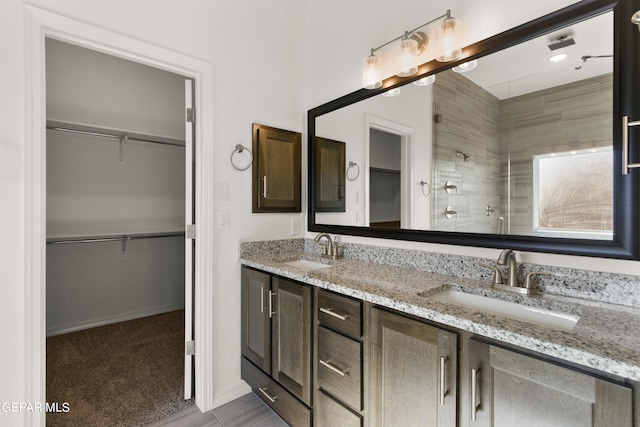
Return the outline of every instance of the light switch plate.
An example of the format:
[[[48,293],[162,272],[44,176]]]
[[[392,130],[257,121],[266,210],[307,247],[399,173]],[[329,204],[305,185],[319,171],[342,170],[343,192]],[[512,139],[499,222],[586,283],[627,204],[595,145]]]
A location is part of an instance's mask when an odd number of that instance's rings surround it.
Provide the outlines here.
[[[224,229],[229,228],[229,212],[224,210],[220,210],[222,211],[217,211],[217,228],[220,229]]]
[[[297,219],[291,219],[290,230],[291,228],[291,235],[298,235],[300,232],[299,219],[295,218]]]
[[[217,182],[216,185],[217,200],[219,201],[223,201],[224,202],[229,201],[229,187],[228,183],[224,182]]]

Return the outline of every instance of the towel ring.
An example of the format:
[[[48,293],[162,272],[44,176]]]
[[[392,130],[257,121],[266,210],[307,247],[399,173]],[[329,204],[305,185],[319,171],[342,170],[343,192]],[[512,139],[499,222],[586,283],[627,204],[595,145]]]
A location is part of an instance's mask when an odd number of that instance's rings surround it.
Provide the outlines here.
[[[427,197],[430,195],[431,191],[431,186],[425,181],[420,181],[421,189],[424,196]],[[428,190],[426,194],[425,192],[425,186],[426,186]]]
[[[240,144],[237,144],[232,152],[230,157],[230,161],[235,170],[241,171],[245,171],[246,170],[252,165],[253,161],[253,156],[252,151]],[[248,151],[251,157],[251,159],[248,165],[244,167],[238,167],[234,162],[234,154],[238,153],[242,153],[244,150]]]
[[[350,161],[346,172],[347,178],[350,181],[354,181],[358,178],[360,173],[360,169],[357,163]],[[349,171],[354,167],[356,168],[356,173],[355,177],[351,178],[349,175]]]

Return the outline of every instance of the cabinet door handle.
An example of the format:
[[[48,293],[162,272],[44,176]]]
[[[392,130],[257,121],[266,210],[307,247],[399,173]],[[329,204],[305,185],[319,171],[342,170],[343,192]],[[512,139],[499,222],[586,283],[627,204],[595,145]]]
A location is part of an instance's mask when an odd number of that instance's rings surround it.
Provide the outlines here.
[[[622,116],[622,121],[622,174],[627,176],[630,168],[640,168],[640,163],[629,163],[629,127],[638,126],[640,125],[640,121],[629,121],[629,116]]]
[[[342,377],[344,377],[348,372],[348,370],[346,369],[341,368],[334,364],[330,361],[325,361],[321,359],[319,359],[319,363],[332,371]]]
[[[477,384],[478,376],[481,370],[472,367],[471,372],[471,420],[476,422],[477,418],[477,411],[480,406],[477,402]]]
[[[445,387],[446,377],[445,379],[446,372],[446,368],[445,370],[447,358],[445,356],[441,356],[440,359],[440,381],[439,385],[440,403],[441,406],[444,406],[446,393]]]
[[[273,309],[273,298],[276,296],[276,292],[267,291],[269,292],[269,297],[268,301],[269,305],[268,309],[269,311],[269,316],[270,318],[277,313]]]
[[[270,395],[267,391],[267,387],[263,388],[259,388],[259,390],[270,402],[275,403],[278,397],[279,396],[274,396]]]
[[[267,198],[267,175],[263,176],[263,198]]]
[[[344,315],[337,313],[336,313],[330,308],[325,308],[321,307],[320,310],[320,312],[324,313],[331,316],[339,319],[344,321],[347,320],[348,316],[349,315]]]
[[[261,313],[264,313],[264,307],[265,309],[264,300],[264,287],[261,287]]]

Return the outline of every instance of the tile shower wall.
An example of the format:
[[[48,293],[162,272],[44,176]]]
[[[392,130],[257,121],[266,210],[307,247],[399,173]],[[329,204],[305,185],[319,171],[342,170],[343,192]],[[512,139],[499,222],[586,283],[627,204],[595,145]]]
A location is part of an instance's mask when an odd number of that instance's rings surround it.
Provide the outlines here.
[[[505,189],[510,185],[511,195],[511,204],[510,227],[511,234],[530,234],[533,226],[533,156],[543,154],[560,153],[612,145],[612,128],[613,82],[612,73],[589,79],[501,101],[500,118],[501,187]],[[502,191],[501,210],[507,212],[507,191]],[[508,169],[509,160],[511,164],[511,178],[509,183]]]
[[[438,74],[434,87],[434,103],[435,121],[433,161],[434,165],[433,212],[433,221],[434,229],[444,231],[497,233],[497,217],[506,215],[498,208],[500,201],[500,155],[499,132],[500,105],[498,99],[460,74],[448,71]],[[448,220],[444,214],[446,207],[450,207],[458,213]],[[445,184],[449,181],[457,187],[450,192],[445,191]],[[487,215],[487,206],[496,211]],[[459,151],[470,157],[466,161]]]

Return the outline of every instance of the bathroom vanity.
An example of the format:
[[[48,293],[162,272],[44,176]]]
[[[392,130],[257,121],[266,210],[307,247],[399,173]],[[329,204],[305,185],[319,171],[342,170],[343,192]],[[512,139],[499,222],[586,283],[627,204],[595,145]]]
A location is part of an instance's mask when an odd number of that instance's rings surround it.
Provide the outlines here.
[[[336,426],[413,425],[455,426],[639,426],[640,420],[634,420],[634,391],[640,378],[640,309],[550,294],[520,295],[493,289],[488,274],[481,280],[459,276],[420,270],[408,264],[396,265],[369,262],[348,258],[336,261],[321,259],[312,242],[300,243],[293,249],[288,240],[278,252],[274,242],[249,244],[247,250],[241,248],[240,260],[243,266],[243,377],[258,395],[292,425]],[[263,331],[264,325],[250,320],[252,312],[276,312],[281,324],[291,325],[300,339],[278,353],[301,373],[308,368],[312,376],[274,376],[276,351],[272,350],[271,371],[247,358],[247,336],[254,326]],[[439,295],[452,291],[515,305],[523,311],[530,309],[578,319],[575,324],[551,321],[543,327],[539,319],[527,320],[516,314],[490,312],[490,308],[465,306],[450,300],[440,300]],[[296,285],[310,300],[299,297],[296,304],[277,304],[281,297],[262,291],[252,304],[246,300],[247,276],[260,275],[265,290],[283,281]],[[276,345],[280,327],[271,326],[271,346]],[[366,248],[347,247],[347,253],[364,253]],[[302,378],[311,394],[300,396]],[[473,258],[471,263],[493,262]]]

